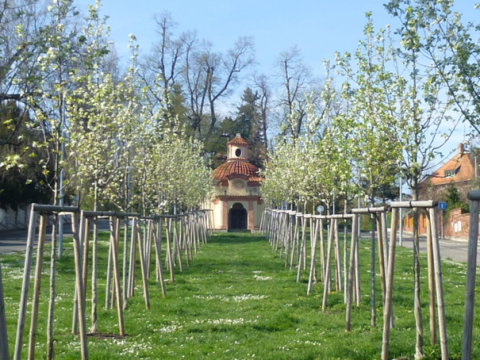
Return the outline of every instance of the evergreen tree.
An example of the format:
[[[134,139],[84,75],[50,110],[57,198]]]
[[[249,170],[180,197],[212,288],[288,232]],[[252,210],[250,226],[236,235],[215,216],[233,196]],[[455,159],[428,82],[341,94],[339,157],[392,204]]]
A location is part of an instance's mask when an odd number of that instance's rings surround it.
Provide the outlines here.
[[[251,88],[247,87],[244,91],[242,98],[242,104],[237,109],[237,116],[236,120],[240,124],[238,125],[243,131],[239,132],[244,139],[250,144],[249,151],[249,161],[258,167],[263,168],[263,160],[265,159],[266,147],[263,138],[260,117],[258,99],[259,101],[259,96],[256,92],[254,93]]]
[[[249,149],[249,161],[258,167],[263,167],[263,161],[265,158],[265,146],[263,139],[258,106],[257,101],[260,96],[247,87],[244,91],[241,105],[237,107],[237,113],[235,119],[227,117],[222,121],[218,123],[211,135],[206,139],[204,144],[206,152],[212,155],[212,165],[214,169],[226,160],[227,146],[228,141],[233,139],[238,133],[250,144]]]
[[[460,208],[468,213],[469,209],[469,205],[466,203],[462,201],[460,194],[458,190],[453,181],[451,181],[448,186],[446,193],[445,200],[447,204],[447,211],[450,211],[452,209]]]

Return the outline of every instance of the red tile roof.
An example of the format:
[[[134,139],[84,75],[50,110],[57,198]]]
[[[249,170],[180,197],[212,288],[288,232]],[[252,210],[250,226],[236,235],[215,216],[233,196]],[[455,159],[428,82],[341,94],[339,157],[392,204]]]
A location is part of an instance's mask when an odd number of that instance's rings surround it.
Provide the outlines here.
[[[429,178],[432,184],[435,185],[447,184],[451,182],[451,181],[456,182],[470,180],[474,178],[474,161],[473,156],[469,153],[465,153],[461,154],[457,154],[443,165],[430,176]],[[445,177],[445,171],[455,170],[455,175],[452,177]]]
[[[226,162],[218,167],[213,171],[212,176],[216,180],[227,180],[229,176],[234,175],[244,175],[249,177],[248,181],[258,181],[258,168],[254,165],[245,160],[235,159],[231,159]]]
[[[248,145],[250,144],[239,135],[241,134],[237,134],[236,137],[226,144],[229,145]]]

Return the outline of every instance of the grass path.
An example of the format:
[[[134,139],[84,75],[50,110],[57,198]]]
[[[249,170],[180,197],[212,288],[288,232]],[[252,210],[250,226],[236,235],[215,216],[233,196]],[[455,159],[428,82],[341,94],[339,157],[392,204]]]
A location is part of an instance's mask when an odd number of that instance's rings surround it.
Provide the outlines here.
[[[370,359],[379,359],[382,335],[382,310],[379,280],[377,290],[378,327],[370,329],[369,296],[369,242],[363,240],[360,245],[362,274],[362,307],[353,309],[351,333],[344,333],[345,306],[342,293],[331,293],[326,314],[321,313],[322,284],[315,285],[311,296],[306,296],[307,271],[303,274],[301,283],[296,283],[296,270],[285,269],[283,260],[279,259],[262,235],[230,233],[213,235],[208,244],[203,246],[182,274],[176,272],[174,285],[167,283],[167,299],[162,299],[159,285],[150,280],[151,311],[145,311],[142,295],[141,281],[137,281],[136,294],[129,302],[129,308],[125,313],[126,338],[89,338],[90,359]],[[410,359],[414,349],[414,320],[412,308],[412,259],[410,250],[400,248],[397,253],[394,298],[395,327],[392,331],[390,348],[392,357]],[[57,359],[78,359],[80,355],[78,338],[70,333],[74,270],[72,250],[67,243],[66,255],[58,265],[58,278],[55,334]],[[463,307],[466,265],[447,261],[443,263],[444,282],[450,355],[451,359],[459,358],[463,325]],[[1,256],[2,261],[10,346],[13,351],[23,264],[23,254]],[[106,266],[107,238],[105,234],[100,244],[100,267],[99,278],[100,292],[99,330],[104,333],[117,333],[116,311],[103,311]],[[45,351],[45,333],[48,296],[48,266],[45,262],[36,357],[43,360]],[[429,346],[428,313],[428,293],[426,277],[426,257],[422,255],[422,298],[427,359],[439,359],[439,346]],[[474,341],[473,358],[480,358],[480,344]],[[479,322],[475,321],[474,340],[480,334]]]

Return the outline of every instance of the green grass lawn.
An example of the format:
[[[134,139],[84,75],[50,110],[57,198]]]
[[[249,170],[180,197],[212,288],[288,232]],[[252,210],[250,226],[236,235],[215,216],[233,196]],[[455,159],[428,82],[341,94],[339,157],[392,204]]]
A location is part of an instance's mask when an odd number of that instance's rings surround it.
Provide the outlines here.
[[[327,313],[321,313],[323,284],[315,284],[312,295],[306,296],[308,273],[304,272],[301,283],[296,284],[296,270],[285,269],[283,260],[279,259],[263,236],[243,233],[214,234],[207,245],[203,246],[183,273],[176,272],[174,284],[166,283],[167,297],[162,299],[160,285],[155,283],[152,265],[152,279],[149,283],[151,310],[145,311],[139,269],[135,297],[129,300],[129,307],[125,314],[126,338],[89,337],[89,354],[91,359],[284,359],[378,359],[381,349],[383,316],[379,276],[377,276],[377,328],[370,329],[370,301],[369,294],[370,242],[360,242],[362,282],[362,304],[360,308],[354,306],[352,316],[352,332],[344,333],[345,307],[342,293],[333,293],[329,296]],[[399,247],[397,254],[393,301],[395,328],[391,330],[390,358],[413,358],[415,333],[415,324],[413,312],[412,252]],[[64,257],[58,262],[55,334],[56,359],[80,359],[79,338],[71,334],[71,327],[74,281],[73,253],[71,243],[67,242]],[[460,359],[463,320],[466,265],[447,261],[442,264],[450,358]],[[11,356],[13,351],[25,253],[2,255],[2,261],[7,319]],[[118,333],[116,310],[103,311],[108,244],[108,235],[103,233],[99,245],[99,330],[103,333]],[[45,261],[37,339],[36,358],[45,359],[49,269],[49,258],[45,255]],[[439,345],[429,346],[428,292],[426,256],[421,256],[422,272],[423,317],[426,359],[440,359]],[[479,321],[475,321],[473,358],[480,358]],[[23,354],[26,358],[30,319],[27,315]],[[89,281],[87,296],[87,322],[90,327],[90,285]],[[169,277],[165,269],[165,280]]]

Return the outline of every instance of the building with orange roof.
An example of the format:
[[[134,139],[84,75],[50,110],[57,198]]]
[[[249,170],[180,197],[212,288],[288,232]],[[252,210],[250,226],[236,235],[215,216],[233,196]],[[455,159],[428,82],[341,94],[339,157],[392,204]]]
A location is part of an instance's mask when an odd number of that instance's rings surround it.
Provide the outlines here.
[[[479,159],[480,161],[479,155],[465,150],[464,144],[460,143],[456,154],[444,164],[430,175],[427,179],[420,184],[420,198],[426,198],[440,201],[444,201],[445,192],[450,183],[453,182],[466,200],[466,194],[470,188],[471,183],[476,177],[475,167],[480,165]]]
[[[227,161],[218,167],[212,172],[212,176],[215,182],[215,188],[212,201],[206,204],[205,208],[213,210],[214,224],[215,229],[220,230],[237,230],[246,229],[251,230],[259,227],[261,219],[265,206],[261,197],[260,188],[260,184],[263,178],[259,176],[257,167],[249,162],[248,157],[248,152],[249,144],[237,133],[236,137],[227,143]]]
[[[456,154],[421,183],[419,191],[420,199],[425,199],[441,201],[445,201],[446,191],[452,181],[460,194],[461,198],[465,199],[468,192],[472,187],[472,181],[476,179],[478,174],[475,169],[480,165],[480,159],[479,154],[475,154],[465,149],[464,145],[460,143]],[[464,238],[468,237],[470,221],[470,214],[464,214],[461,209],[452,209],[449,213],[447,218],[443,218],[440,210],[437,215],[438,234],[442,234],[442,218],[444,222],[443,231],[445,236],[456,238]],[[413,232],[413,218],[412,214],[407,214],[403,220],[403,227],[404,231]],[[419,234],[426,234],[427,228],[427,221],[426,214],[422,213],[419,216]]]

